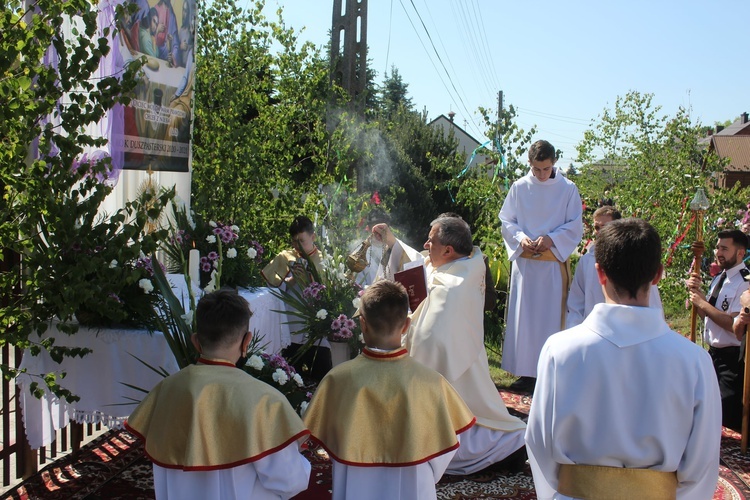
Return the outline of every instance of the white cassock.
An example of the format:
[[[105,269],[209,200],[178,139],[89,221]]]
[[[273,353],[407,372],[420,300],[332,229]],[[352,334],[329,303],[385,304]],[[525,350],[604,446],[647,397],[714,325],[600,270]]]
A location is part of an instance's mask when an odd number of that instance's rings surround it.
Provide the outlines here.
[[[278,451],[254,462],[227,469],[204,471],[186,471],[161,467],[154,463],[153,468],[155,497],[160,500],[179,500],[219,498],[229,500],[248,498],[263,500],[287,499],[307,489],[311,465],[299,454],[298,443],[295,442]]]
[[[462,435],[461,446],[447,470],[448,474],[469,474],[501,460],[523,446],[523,431],[526,425],[519,419],[510,415],[490,376],[487,356],[484,344],[483,319],[485,266],[480,249],[475,246],[471,255],[433,269],[428,258],[426,264],[428,295],[412,315],[412,324],[406,338],[407,349],[413,358],[442,374],[461,396],[477,419],[477,424]]]
[[[570,278],[565,272],[565,262],[581,241],[583,231],[581,200],[576,186],[556,169],[556,176],[544,182],[538,181],[530,172],[511,186],[499,215],[502,225],[502,234],[512,266],[509,297],[506,312],[506,329],[503,349],[502,368],[515,375],[535,377],[539,352],[548,337],[564,328],[563,315],[566,308],[565,294]],[[548,261],[521,257],[523,251],[520,242],[527,237],[533,240],[545,235],[549,235],[554,244],[550,250],[557,260]]]
[[[603,291],[595,267],[595,243],[589,247],[588,252],[581,257],[576,267],[574,277],[569,291],[567,303],[566,328],[570,328],[579,325],[588,315],[596,304],[605,302]],[[663,308],[657,285],[652,285],[650,290],[649,307],[661,310],[663,315]]]
[[[557,493],[559,464],[574,464],[676,471],[678,484],[677,499],[708,499],[713,497],[717,481],[721,432],[721,406],[716,378],[710,357],[706,351],[670,329],[658,309],[610,304],[597,304],[581,325],[554,335],[545,344],[539,360],[538,375],[526,432],[526,443],[538,499],[569,498]]]

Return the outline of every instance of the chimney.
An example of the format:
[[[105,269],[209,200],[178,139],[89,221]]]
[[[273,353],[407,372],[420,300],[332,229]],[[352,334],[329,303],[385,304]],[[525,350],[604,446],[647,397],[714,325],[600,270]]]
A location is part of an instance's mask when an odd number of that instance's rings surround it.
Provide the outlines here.
[[[748,114],[749,113],[746,112],[742,113],[740,118],[741,124],[745,124],[748,123]]]
[[[449,119],[452,124],[454,120],[454,118],[456,113],[452,111],[451,110],[448,114]],[[747,114],[745,114],[746,119],[747,118]]]

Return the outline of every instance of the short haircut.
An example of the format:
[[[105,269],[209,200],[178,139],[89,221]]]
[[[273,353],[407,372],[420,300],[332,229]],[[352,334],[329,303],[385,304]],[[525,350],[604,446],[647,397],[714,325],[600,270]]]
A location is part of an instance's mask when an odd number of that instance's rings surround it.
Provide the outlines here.
[[[747,235],[737,228],[733,230],[723,230],[718,233],[718,239],[731,239],[736,246],[741,247],[747,250],[748,246],[748,239]]]
[[[605,225],[598,234],[595,249],[595,258],[596,262],[613,285],[618,294],[627,292],[631,298],[636,298],[638,291],[649,285],[657,275],[661,261],[661,240],[656,230],[648,223],[640,219],[628,218],[613,221]]]
[[[200,344],[205,347],[218,347],[230,345],[238,339],[242,338],[249,330],[249,322],[252,315],[248,302],[234,290],[228,289],[222,289],[203,295],[198,304],[196,310],[196,332]]]
[[[289,233],[291,237],[293,237],[303,232],[314,233],[314,226],[312,222],[308,217],[304,216],[296,216],[293,220],[289,228]]]
[[[617,220],[623,218],[620,212],[612,206],[608,205],[605,205],[600,207],[594,212],[593,216],[594,218],[604,216],[608,216],[612,218],[612,220]]]
[[[439,214],[437,218],[452,217],[462,219],[462,217],[458,214],[454,212],[445,212],[443,213]]]
[[[540,162],[552,159],[553,163],[557,160],[556,150],[552,144],[545,140],[538,140],[531,145],[528,153],[529,161],[536,161]]]
[[[439,217],[430,223],[430,227],[437,226],[437,230],[436,235],[442,245],[453,247],[454,251],[463,256],[471,254],[473,247],[473,241],[470,227],[463,219],[454,217]]]
[[[369,328],[369,332],[377,336],[387,336],[403,326],[408,314],[409,302],[407,291],[400,283],[384,279],[375,282],[365,290],[361,298],[360,312]]]

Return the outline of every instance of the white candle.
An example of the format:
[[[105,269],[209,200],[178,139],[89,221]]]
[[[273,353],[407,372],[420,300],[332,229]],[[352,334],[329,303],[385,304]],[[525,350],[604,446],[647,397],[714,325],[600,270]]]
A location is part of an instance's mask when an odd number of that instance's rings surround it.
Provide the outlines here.
[[[198,249],[191,249],[189,253],[189,266],[188,270],[191,281],[194,285],[200,286],[200,253]]]

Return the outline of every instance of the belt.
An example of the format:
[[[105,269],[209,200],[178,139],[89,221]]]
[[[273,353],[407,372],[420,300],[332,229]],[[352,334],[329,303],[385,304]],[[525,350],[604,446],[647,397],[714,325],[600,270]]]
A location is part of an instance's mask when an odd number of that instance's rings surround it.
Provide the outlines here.
[[[561,464],[559,474],[559,484],[556,490],[563,495],[586,500],[628,500],[632,499],[647,500],[668,500],[676,498],[677,482],[676,472],[668,472],[649,469],[635,469],[618,467],[598,466],[574,464]]]
[[[559,263],[563,287],[561,301],[561,308],[560,329],[564,331],[566,322],[567,302],[568,294],[571,282],[570,259],[567,259],[563,262],[559,261],[549,249],[539,253],[534,253],[524,250],[520,255],[520,257],[532,260],[545,261],[554,261]]]

